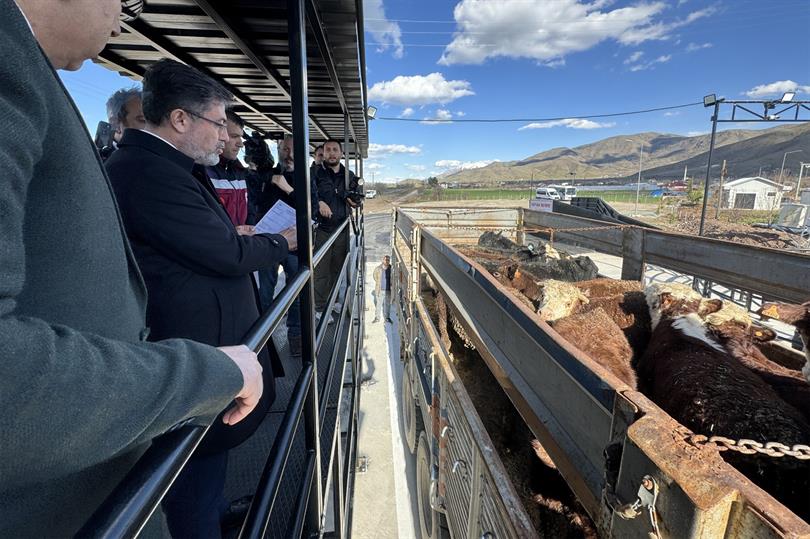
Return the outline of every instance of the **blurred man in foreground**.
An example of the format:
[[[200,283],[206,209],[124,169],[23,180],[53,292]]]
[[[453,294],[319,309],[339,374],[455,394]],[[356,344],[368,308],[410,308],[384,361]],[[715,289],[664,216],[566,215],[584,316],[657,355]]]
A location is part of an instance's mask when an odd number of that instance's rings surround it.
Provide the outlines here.
[[[120,0],[78,0],[47,2],[40,0],[0,0],[0,117],[5,128],[0,133],[0,403],[6,412],[0,418],[0,536],[73,536],[156,437],[178,423],[192,417],[198,425],[209,421],[236,397],[236,405],[222,419],[235,425],[255,407],[262,393],[261,367],[253,353],[243,346],[219,349],[184,339],[146,342],[146,289],[123,231],[107,177],[74,104],[54,69],[75,70],[102,50],[109,38],[119,34]]]

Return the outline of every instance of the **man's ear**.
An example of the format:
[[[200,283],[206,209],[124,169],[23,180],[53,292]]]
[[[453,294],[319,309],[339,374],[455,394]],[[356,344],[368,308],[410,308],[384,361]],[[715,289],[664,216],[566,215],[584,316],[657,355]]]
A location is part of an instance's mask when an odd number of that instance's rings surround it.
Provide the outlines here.
[[[186,133],[190,128],[191,117],[187,112],[181,109],[174,109],[169,113],[168,122],[174,129],[180,133]]]

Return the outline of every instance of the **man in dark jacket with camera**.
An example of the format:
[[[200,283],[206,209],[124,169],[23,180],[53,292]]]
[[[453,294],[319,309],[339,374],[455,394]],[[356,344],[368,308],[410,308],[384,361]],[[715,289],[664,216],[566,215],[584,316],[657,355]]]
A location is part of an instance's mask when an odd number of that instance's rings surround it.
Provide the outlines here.
[[[152,340],[181,337],[217,346],[239,344],[259,316],[251,273],[257,269],[278,264],[295,245],[295,229],[289,229],[282,235],[239,235],[206,176],[204,165],[215,165],[228,137],[225,111],[232,98],[230,92],[192,68],[171,60],[160,60],[146,71],[143,81],[143,106],[147,129],[126,131],[118,149],[106,163],[130,242],[145,279],[150,299],[146,312]],[[283,374],[277,355],[272,366],[265,351],[259,357],[264,369],[264,394],[255,411],[237,426],[214,425],[173,485],[162,504],[173,537],[218,537],[220,512],[224,509],[223,492],[228,449],[239,444],[255,431],[274,399],[274,376]]]
[[[348,217],[351,208],[357,207],[362,200],[357,194],[358,180],[352,171],[348,170],[348,187],[346,180],[346,170],[341,162],[343,155],[341,143],[336,140],[328,140],[324,145],[324,157],[323,164],[317,172],[316,181],[319,203],[318,218],[319,226],[316,231],[315,248],[320,248]],[[342,232],[315,271],[315,311],[322,312],[328,302],[330,291],[339,278],[339,273],[348,250],[348,241],[349,229]]]

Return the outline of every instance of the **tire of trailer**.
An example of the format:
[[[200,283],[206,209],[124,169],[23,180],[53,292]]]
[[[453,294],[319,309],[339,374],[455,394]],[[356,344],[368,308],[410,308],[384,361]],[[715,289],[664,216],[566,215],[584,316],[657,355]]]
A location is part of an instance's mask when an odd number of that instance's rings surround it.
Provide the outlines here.
[[[410,373],[410,367],[407,363],[403,371],[402,382],[402,396],[401,400],[402,406],[401,413],[406,444],[411,454],[414,454],[417,448],[417,438],[420,432],[424,429],[421,415],[421,411],[417,405],[413,394],[412,379]]]
[[[430,502],[431,466],[430,449],[426,433],[423,430],[419,432],[416,456],[416,477],[419,527],[422,539],[437,539],[444,536],[442,529],[439,524],[440,515],[432,509]]]

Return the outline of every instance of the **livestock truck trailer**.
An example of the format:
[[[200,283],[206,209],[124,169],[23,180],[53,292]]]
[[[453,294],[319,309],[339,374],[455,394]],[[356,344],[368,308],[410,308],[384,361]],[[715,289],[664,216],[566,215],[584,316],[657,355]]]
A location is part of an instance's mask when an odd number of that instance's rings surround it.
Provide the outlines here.
[[[521,245],[553,238],[554,245],[576,245],[621,258],[621,279],[643,280],[646,267],[652,265],[771,299],[799,304],[809,298],[810,256],[560,214],[501,208],[399,208],[393,213],[392,248],[394,293],[400,324],[401,359],[404,363],[402,417],[406,443],[416,455],[416,479],[420,529],[423,537],[485,538],[591,536],[625,538],[810,537],[810,525],[723,460],[716,446],[698,443],[699,439],[638,391],[624,384],[558,335],[475,260],[463,255],[458,246],[473,244],[484,231],[497,231]],[[527,428],[575,501],[566,501],[564,493],[552,492],[527,500],[522,478],[531,473],[526,461],[514,460],[514,450],[503,447],[504,430]],[[466,338],[487,372],[465,376],[446,336],[447,316]],[[546,503],[545,514],[559,512],[574,530],[548,531],[533,518],[533,503]],[[507,396],[522,425],[518,426],[492,417],[498,391]],[[797,351],[774,344],[766,353],[780,363],[801,365],[805,359]],[[495,387],[482,393],[478,381],[490,378]],[[551,477],[545,486],[559,490]]]

